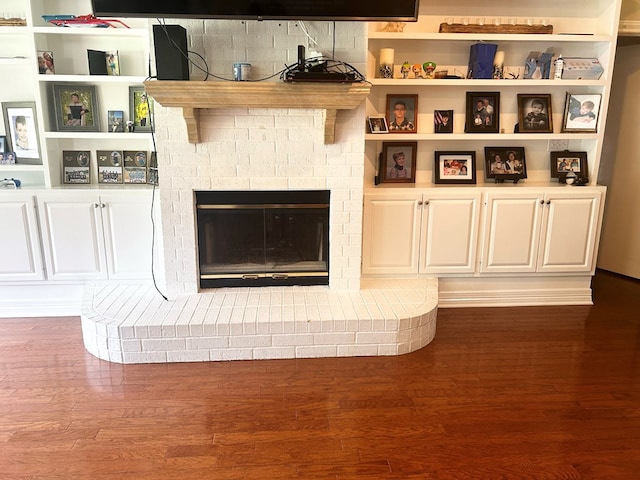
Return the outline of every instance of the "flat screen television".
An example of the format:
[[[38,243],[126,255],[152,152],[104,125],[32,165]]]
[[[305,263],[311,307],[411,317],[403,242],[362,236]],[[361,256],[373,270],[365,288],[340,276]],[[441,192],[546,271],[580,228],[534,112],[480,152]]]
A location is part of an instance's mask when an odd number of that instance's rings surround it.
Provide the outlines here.
[[[404,22],[417,21],[419,0],[92,0],[93,13],[98,17],[178,18],[225,19],[279,20],[324,20],[347,21],[399,21]]]

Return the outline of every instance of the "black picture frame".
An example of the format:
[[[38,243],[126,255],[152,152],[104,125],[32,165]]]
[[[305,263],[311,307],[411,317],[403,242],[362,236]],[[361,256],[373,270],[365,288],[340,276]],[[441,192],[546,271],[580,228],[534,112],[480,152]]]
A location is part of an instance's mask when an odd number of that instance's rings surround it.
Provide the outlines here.
[[[154,104],[153,100],[146,92],[144,86],[129,86],[129,121],[132,122],[132,131],[137,132],[152,132],[152,119]]]
[[[383,142],[383,150],[380,159],[381,164],[379,170],[380,183],[415,183],[417,151],[417,142]],[[399,164],[403,156],[405,159]]]
[[[553,133],[552,103],[550,94],[517,94],[518,108],[519,133]]]
[[[567,92],[566,96],[565,105],[562,128],[562,132],[571,133],[569,132],[584,133],[596,133],[598,124],[602,95],[600,94],[575,94]]]
[[[386,113],[388,129],[389,133],[417,133],[418,123],[418,94],[387,94],[387,106]],[[396,116],[396,110],[398,113]]]
[[[454,110],[434,110],[434,133],[438,134],[443,133],[453,133],[453,118]]]
[[[367,118],[369,133],[376,134],[384,134],[388,133],[388,128],[387,121],[385,115],[372,115]]]
[[[476,184],[476,151],[435,151],[434,176],[434,183],[439,184]]]
[[[82,84],[56,84],[52,85],[55,120],[55,124],[57,131],[73,131],[96,132],[100,132],[100,117],[98,109],[97,94],[95,85]]]
[[[15,152],[17,163],[42,165],[42,161],[40,151],[40,144],[35,102],[2,102],[2,108],[6,134],[4,150],[7,152]]]
[[[466,92],[465,133],[499,133],[500,97],[500,92]]]
[[[588,163],[587,152],[555,151],[550,153],[550,170],[551,178],[558,178],[560,183],[566,183],[566,176],[569,172],[573,172],[578,177],[582,179],[588,178]]]
[[[485,178],[499,180],[517,180],[527,178],[526,161],[524,147],[511,147],[485,147]]]

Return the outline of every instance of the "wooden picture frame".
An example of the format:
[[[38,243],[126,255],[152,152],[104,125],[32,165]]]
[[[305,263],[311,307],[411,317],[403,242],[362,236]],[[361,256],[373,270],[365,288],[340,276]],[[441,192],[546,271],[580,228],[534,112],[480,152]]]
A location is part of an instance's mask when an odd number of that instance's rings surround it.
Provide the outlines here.
[[[418,94],[387,94],[387,104],[386,115],[389,133],[417,133]]]
[[[466,92],[466,99],[465,133],[499,133],[500,96],[500,92]]]
[[[6,134],[4,151],[9,152],[15,152],[17,163],[28,164],[42,164],[35,102],[2,102],[2,108]]]
[[[434,178],[435,184],[476,184],[476,151],[435,151]]]
[[[552,109],[551,94],[517,94],[518,108],[519,133],[553,133]]]
[[[132,127],[134,132],[152,132],[153,99],[149,96],[148,96],[143,86],[129,86],[129,119],[133,123]]]
[[[577,177],[584,178],[582,179],[588,178],[588,171],[587,152],[555,151],[550,153],[550,168],[551,178],[558,178],[560,183],[566,183],[566,175],[570,172],[575,173]]]
[[[453,118],[454,110],[434,110],[434,133],[438,134],[441,133],[453,133]]]
[[[526,161],[524,147],[485,147],[485,178],[490,179],[506,179],[517,180],[527,178]]]
[[[94,85],[82,84],[53,84],[52,87],[55,113],[56,127],[57,131],[75,131],[96,132],[100,132],[100,118],[98,107],[96,88]]]
[[[417,151],[418,142],[383,142],[383,151],[380,158],[381,164],[379,170],[380,183],[415,183]]]
[[[367,118],[368,124],[369,133],[376,134],[384,134],[389,132],[387,122],[385,115],[374,115]]]
[[[566,97],[562,128],[562,132],[596,133],[602,96],[601,94],[574,94],[567,92]]]

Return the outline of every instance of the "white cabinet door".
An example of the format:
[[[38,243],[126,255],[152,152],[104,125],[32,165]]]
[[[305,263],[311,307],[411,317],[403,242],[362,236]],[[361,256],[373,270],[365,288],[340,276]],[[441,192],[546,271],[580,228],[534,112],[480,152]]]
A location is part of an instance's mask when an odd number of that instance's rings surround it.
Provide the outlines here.
[[[483,237],[480,271],[490,273],[535,272],[537,267],[538,241],[540,232],[544,201],[543,192],[520,190],[513,193],[488,193],[485,202],[484,230]]]
[[[97,194],[76,192],[38,195],[38,207],[48,280],[78,280],[107,279],[107,274],[104,239],[102,228],[100,200]]]
[[[451,195],[427,192],[424,196],[420,256],[420,273],[469,273],[474,272],[475,268],[481,194]]]
[[[151,192],[147,191],[140,192],[128,192],[124,194],[101,194],[102,216],[109,278],[113,280],[134,279],[144,279],[151,278],[152,240],[151,203]]]
[[[44,279],[43,265],[35,209],[34,197],[16,192],[3,192],[0,196],[0,223],[2,227],[2,232],[0,236],[0,250],[3,254],[0,263],[0,281],[40,280]]]
[[[370,195],[365,197],[364,206],[363,231],[363,261],[362,270],[363,274],[410,274],[418,272],[419,239],[421,209],[419,204],[422,195],[413,193],[393,194]]]
[[[571,191],[563,192],[550,192],[545,197],[544,215],[537,272],[588,272],[593,270],[596,246],[599,235],[599,216],[602,193],[584,190],[577,187],[569,187]]]

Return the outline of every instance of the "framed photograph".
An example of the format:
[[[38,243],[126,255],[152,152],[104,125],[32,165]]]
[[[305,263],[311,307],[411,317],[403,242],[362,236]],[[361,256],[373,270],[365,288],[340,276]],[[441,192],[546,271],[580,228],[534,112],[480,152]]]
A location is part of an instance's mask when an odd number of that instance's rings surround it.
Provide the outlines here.
[[[566,176],[569,172],[573,172],[579,177],[584,178],[588,178],[588,173],[587,152],[555,151],[557,152],[550,152],[550,166],[551,178],[558,178],[560,183],[566,183]]]
[[[466,112],[465,133],[499,133],[500,92],[466,92]]]
[[[386,114],[389,132],[396,133],[417,133],[417,127],[418,95],[414,94],[405,95],[393,94],[387,95],[387,114]]]
[[[453,133],[453,110],[434,110],[434,133]]]
[[[39,74],[55,74],[55,69],[53,55],[53,51],[38,51],[37,54],[38,68]]]
[[[435,162],[434,171],[436,184],[476,184],[476,164],[475,151],[435,151]]]
[[[515,180],[527,178],[526,164],[524,147],[485,147],[485,177],[488,179],[510,179]]]
[[[417,142],[383,142],[383,150],[379,172],[381,183],[415,183],[415,176],[417,152]]]
[[[130,105],[129,118],[133,123],[132,127],[134,132],[151,132],[151,116],[153,113],[153,99],[147,95],[143,86],[129,86],[129,95]]]
[[[123,152],[121,151],[98,150],[96,153],[98,170],[98,183],[111,184],[119,184],[123,183]]]
[[[553,133],[551,94],[517,94],[518,106],[519,133]]]
[[[35,102],[4,102],[2,106],[6,136],[4,151],[11,152],[15,152],[16,158],[18,163],[29,164],[41,164],[37,119],[35,106]]]
[[[90,152],[88,151],[76,150],[67,150],[62,152],[63,160],[63,167],[62,171],[64,184],[90,184],[91,182],[90,169],[91,171]]]
[[[107,69],[107,74],[113,76],[119,76],[120,72],[119,55],[117,50],[115,51],[109,51],[105,52],[105,57]]]
[[[566,98],[562,132],[597,132],[597,127],[601,98],[601,94],[575,94],[567,93]]]
[[[145,184],[147,181],[147,161],[148,153],[145,151],[123,151],[124,161],[124,178],[123,180],[125,184]]]
[[[124,132],[125,128],[124,111],[120,110],[109,110],[107,118],[108,122],[108,131],[112,133],[117,133]]]
[[[3,135],[0,135],[0,153],[2,153],[6,151],[7,143],[7,137]]]
[[[369,132],[375,134],[388,133],[388,127],[386,119],[384,115],[376,115],[368,117],[368,122]]]
[[[96,132],[100,131],[98,105],[96,91],[96,87],[92,85],[74,84],[52,84],[55,111],[56,127],[58,131],[77,131]]]

